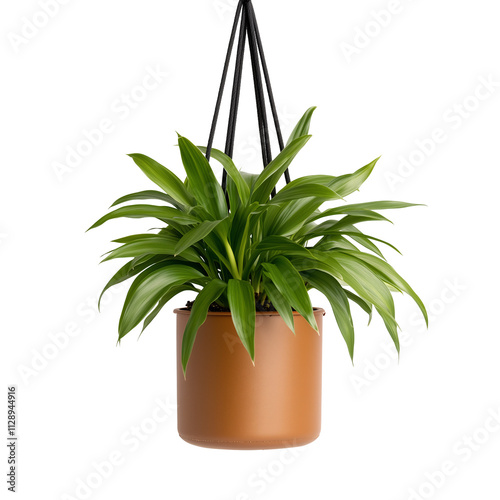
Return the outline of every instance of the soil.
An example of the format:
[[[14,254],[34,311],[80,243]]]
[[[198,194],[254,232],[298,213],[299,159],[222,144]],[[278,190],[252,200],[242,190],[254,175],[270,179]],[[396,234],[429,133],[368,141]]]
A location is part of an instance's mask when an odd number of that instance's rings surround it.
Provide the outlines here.
[[[276,312],[276,310],[270,301],[266,299],[262,305],[260,302],[258,294],[255,294],[255,307],[257,312]],[[216,303],[212,303],[209,309],[210,312],[230,312],[229,308],[222,307]],[[188,301],[186,304],[186,309],[191,310],[193,305],[193,301]]]

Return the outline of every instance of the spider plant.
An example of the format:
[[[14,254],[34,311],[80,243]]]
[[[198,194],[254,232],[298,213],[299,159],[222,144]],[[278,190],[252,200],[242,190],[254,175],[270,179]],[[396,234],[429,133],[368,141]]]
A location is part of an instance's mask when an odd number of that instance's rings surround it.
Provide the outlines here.
[[[152,199],[158,204],[128,204],[115,209],[97,221],[90,229],[116,218],[156,218],[165,225],[161,229],[115,240],[120,246],[107,253],[103,261],[121,258],[130,259],[108,282],[103,291],[135,276],[127,294],[119,322],[119,341],[143,321],[143,331],[171,299],[183,291],[197,293],[183,337],[182,364],[185,373],[198,328],[203,324],[211,307],[223,308],[230,311],[235,328],[253,363],[255,358],[254,339],[256,304],[272,304],[293,333],[294,329],[293,309],[317,330],[308,290],[317,289],[328,298],[352,360],[354,352],[354,330],[350,307],[353,302],[371,317],[373,308],[380,315],[398,351],[400,347],[392,292],[403,292],[414,298],[427,321],[426,310],[421,300],[408,284],[386,261],[377,244],[393,246],[358,229],[356,225],[369,221],[388,221],[377,210],[406,208],[414,204],[392,201],[345,204],[345,197],[357,190],[370,175],[378,159],[353,173],[339,176],[309,175],[294,180],[271,197],[276,184],[295,157],[309,140],[309,125],[315,108],[311,108],[303,116],[293,131],[285,149],[258,175],[239,171],[230,157],[215,149],[211,156],[222,165],[228,174],[227,197],[204,155],[205,149],[194,145],[185,137],[179,136],[178,144],[187,179],[183,182],[172,172],[152,159],[140,154],[130,154],[137,166],[162,190],[142,191],[119,198],[112,206]],[[323,203],[338,201],[337,206],[320,211]]]

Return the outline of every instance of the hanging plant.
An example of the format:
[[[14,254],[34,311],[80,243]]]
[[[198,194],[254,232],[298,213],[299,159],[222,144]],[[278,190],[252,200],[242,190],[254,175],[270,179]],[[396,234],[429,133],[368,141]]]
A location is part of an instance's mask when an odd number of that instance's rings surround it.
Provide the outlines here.
[[[149,157],[139,154],[130,155],[136,165],[161,189],[143,191],[125,196],[113,204],[114,209],[95,223],[92,228],[117,218],[156,218],[163,226],[159,230],[114,240],[121,245],[108,253],[103,260],[130,259],[109,281],[103,290],[133,278],[118,324],[119,341],[142,323],[142,330],[148,327],[163,307],[181,292],[190,291],[194,297],[188,308],[178,311],[180,434],[188,441],[207,446],[230,447],[278,447],[286,441],[268,429],[289,428],[288,438],[302,444],[315,438],[319,431],[319,399],[317,389],[306,384],[301,390],[289,382],[279,382],[283,371],[298,370],[297,361],[305,366],[315,388],[320,382],[321,359],[317,335],[323,311],[313,309],[308,291],[315,288],[328,299],[351,358],[354,354],[355,337],[350,305],[358,306],[371,317],[374,310],[380,315],[398,351],[400,347],[392,292],[406,293],[415,301],[427,321],[424,304],[410,286],[385,259],[380,245],[394,246],[362,231],[358,226],[366,222],[388,222],[379,211],[415,206],[406,202],[384,201],[348,204],[346,198],[361,187],[373,171],[377,159],[352,173],[337,175],[310,175],[290,180],[288,170],[292,162],[310,139],[309,130],[314,108],[308,110],[294,129],[286,145],[282,141],[259,32],[251,2],[240,2],[230,43],[229,55],[241,15],[241,28],[226,154],[211,147],[228,65],[228,57],[208,148],[198,147],[181,135],[177,142],[187,179],[181,180],[170,170]],[[232,154],[245,42],[248,37],[252,60],[265,168],[259,175],[240,171],[231,158]],[[274,331],[286,332],[285,344],[300,336],[304,353],[315,352],[305,360],[290,353],[290,366],[277,363],[281,372],[277,374],[259,358],[256,318],[270,317],[274,322],[264,335],[272,337]],[[260,63],[263,69],[282,151],[272,160]],[[236,394],[241,391],[261,409],[247,409],[247,418],[234,428],[234,414],[243,403]],[[228,348],[225,352],[222,340],[231,331],[235,332],[246,357],[233,357]],[[226,320],[223,327],[216,326],[205,332],[202,351],[196,353],[197,337],[207,324],[207,316]],[[208,159],[219,161],[224,170],[223,182],[219,185]],[[262,383],[262,374],[266,374],[265,384],[277,383],[267,396],[254,397]],[[296,404],[276,396],[282,392],[299,390]],[[306,427],[297,431],[296,417],[283,417],[285,410],[298,412]],[[221,389],[219,384],[234,377],[242,383],[239,387]],[[297,409],[311,394],[317,394],[308,409]],[[196,354],[196,361],[192,380],[190,376],[190,358]],[[288,184],[278,191],[277,183],[284,174]],[[277,356],[284,349],[277,343],[271,356]],[[204,416],[202,425],[193,417],[197,413]],[[273,411],[261,410],[272,401]],[[222,410],[219,404],[229,405],[233,411]],[[156,204],[135,203],[144,200],[154,200]],[[222,403],[214,404],[223,393]]]

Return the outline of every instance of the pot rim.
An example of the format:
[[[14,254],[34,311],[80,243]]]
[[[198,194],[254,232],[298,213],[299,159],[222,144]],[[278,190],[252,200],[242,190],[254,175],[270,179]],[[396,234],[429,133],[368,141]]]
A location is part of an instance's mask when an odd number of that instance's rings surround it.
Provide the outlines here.
[[[274,316],[279,315],[278,311],[256,311],[257,316]],[[190,315],[191,311],[186,308],[177,308],[173,310],[174,314],[179,314]],[[215,312],[209,311],[207,316],[231,316],[231,312]],[[318,308],[314,307],[313,308],[314,313],[319,313],[324,316],[327,314],[323,308]],[[302,316],[296,311],[292,311],[293,316]]]

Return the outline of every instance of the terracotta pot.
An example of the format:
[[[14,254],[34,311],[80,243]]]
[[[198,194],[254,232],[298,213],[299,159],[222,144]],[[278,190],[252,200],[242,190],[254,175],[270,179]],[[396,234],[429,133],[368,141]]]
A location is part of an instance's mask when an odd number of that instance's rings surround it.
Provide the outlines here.
[[[190,312],[184,309],[177,309],[177,343],[178,429],[180,437],[189,443],[204,447],[224,449],[264,449],[300,446],[311,442],[319,436],[321,423],[322,331],[323,309],[315,309],[315,317],[321,334],[316,333],[299,314],[294,313],[296,335],[292,333],[277,313],[257,313],[255,337],[255,367],[238,337],[233,325],[230,313],[209,313],[206,321],[199,330],[188,365],[186,380],[182,372],[181,357],[182,338]]]

